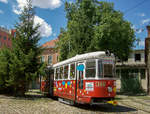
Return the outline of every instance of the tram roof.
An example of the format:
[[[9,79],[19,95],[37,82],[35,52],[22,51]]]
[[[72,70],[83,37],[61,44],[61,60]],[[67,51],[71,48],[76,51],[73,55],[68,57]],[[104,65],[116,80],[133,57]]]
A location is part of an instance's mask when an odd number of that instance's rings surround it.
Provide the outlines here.
[[[55,67],[67,64],[74,62],[79,61],[90,59],[98,59],[106,57],[106,53],[103,51],[98,51],[96,52],[92,52],[79,55],[77,55],[73,57],[58,63],[54,64],[53,67]],[[112,58],[112,53],[111,56]]]

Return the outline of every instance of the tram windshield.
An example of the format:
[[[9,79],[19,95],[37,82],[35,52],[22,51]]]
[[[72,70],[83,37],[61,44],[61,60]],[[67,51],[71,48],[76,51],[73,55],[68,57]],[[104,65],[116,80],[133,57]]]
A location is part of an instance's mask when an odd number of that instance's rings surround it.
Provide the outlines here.
[[[101,78],[113,78],[114,76],[114,70],[115,72],[114,66],[114,62],[110,60],[99,60],[98,63],[98,77]]]

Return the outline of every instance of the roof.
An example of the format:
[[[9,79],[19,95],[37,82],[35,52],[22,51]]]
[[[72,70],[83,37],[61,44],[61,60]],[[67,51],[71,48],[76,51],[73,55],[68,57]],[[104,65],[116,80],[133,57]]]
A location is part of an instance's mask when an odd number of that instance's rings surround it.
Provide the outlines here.
[[[105,58],[106,56],[105,52],[103,51],[98,51],[96,52],[92,52],[84,54],[78,55],[76,55],[76,56],[66,60],[53,65],[53,67],[55,67],[70,63],[77,61],[80,61],[90,59],[96,59]],[[111,57],[115,58],[114,57],[112,53],[110,57],[109,55],[109,59]]]
[[[56,39],[52,40],[43,44],[42,47],[50,48],[54,48],[56,44],[55,44],[58,40],[59,39]]]
[[[4,27],[0,27],[0,31],[6,32],[6,33],[10,34],[9,30],[8,30],[5,28]]]
[[[132,50],[131,54],[133,51],[134,53],[139,52],[145,52],[145,49],[135,49],[137,50]]]
[[[120,67],[146,67],[146,66],[145,62],[126,62],[122,63],[120,62],[115,64],[117,65],[115,66]]]

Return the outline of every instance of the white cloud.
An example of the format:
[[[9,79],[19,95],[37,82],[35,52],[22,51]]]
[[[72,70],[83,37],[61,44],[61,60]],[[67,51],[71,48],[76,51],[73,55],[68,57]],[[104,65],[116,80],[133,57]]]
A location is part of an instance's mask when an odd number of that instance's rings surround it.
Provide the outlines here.
[[[142,20],[142,24],[144,24],[150,22],[150,19],[144,19],[146,20]]]
[[[134,25],[132,25],[131,28],[135,30],[134,31],[136,30],[136,26]]]
[[[145,17],[145,13],[139,13],[139,16],[144,17]]]
[[[50,25],[46,22],[45,21],[45,20],[37,16],[35,16],[34,21],[35,26],[36,24],[40,24],[39,32],[40,32],[42,37],[50,37],[48,36],[52,35],[52,29],[51,25]]]
[[[21,13],[21,9],[20,9],[14,5],[13,6],[13,12],[18,15]]]
[[[32,3],[33,6],[46,9],[54,9],[60,7],[62,3],[61,0],[33,0]],[[25,0],[16,0],[18,4],[18,6],[16,6],[20,9],[18,10],[18,9],[17,10],[17,12],[21,12],[19,11],[20,10],[22,10],[23,8],[27,3],[27,1]],[[15,10],[16,10],[16,8],[14,9]],[[15,12],[16,12],[16,11],[13,11]]]
[[[34,6],[42,8],[46,8],[47,10],[47,8],[54,9],[60,7],[62,3],[61,0],[33,0],[33,6]]]
[[[3,14],[4,13],[1,9],[0,12],[0,14]]]
[[[143,32],[145,30],[141,28],[142,29],[135,29],[135,32],[139,34]]]
[[[145,46],[145,41],[140,41],[139,44],[139,46]]]
[[[56,33],[51,34],[54,36],[52,37],[56,37]]]
[[[0,0],[0,2],[7,3],[8,3],[8,0]]]
[[[134,25],[132,25],[131,28],[134,29],[135,32],[139,34],[143,32],[145,30],[141,28],[138,28]]]

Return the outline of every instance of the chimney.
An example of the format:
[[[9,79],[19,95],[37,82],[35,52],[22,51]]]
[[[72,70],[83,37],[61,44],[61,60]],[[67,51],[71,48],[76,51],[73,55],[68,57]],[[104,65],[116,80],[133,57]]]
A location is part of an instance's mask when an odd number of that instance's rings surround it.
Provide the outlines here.
[[[150,26],[145,27],[147,28],[148,36],[149,39],[150,37]]]

